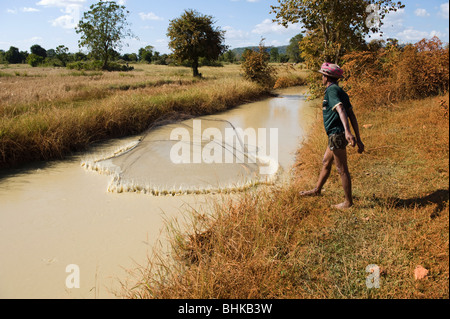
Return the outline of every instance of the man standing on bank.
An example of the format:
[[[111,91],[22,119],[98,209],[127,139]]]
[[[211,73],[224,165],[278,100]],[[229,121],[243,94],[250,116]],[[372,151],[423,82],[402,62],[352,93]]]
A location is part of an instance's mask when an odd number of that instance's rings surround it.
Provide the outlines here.
[[[365,147],[361,140],[360,136],[358,123],[348,96],[346,92],[338,85],[338,80],[343,78],[343,71],[338,65],[329,63],[324,63],[319,71],[322,75],[323,85],[327,87],[323,104],[323,114],[325,129],[329,139],[328,146],[324,156],[323,165],[316,188],[310,191],[300,193],[301,196],[316,196],[320,195],[324,186],[330,175],[332,166],[334,162],[341,179],[345,195],[345,202],[334,206],[336,209],[346,209],[353,206],[352,187],[351,179],[347,162],[347,153],[346,149],[349,144],[353,147],[358,146],[358,153],[363,154]],[[355,135],[350,131],[349,120],[353,128]]]

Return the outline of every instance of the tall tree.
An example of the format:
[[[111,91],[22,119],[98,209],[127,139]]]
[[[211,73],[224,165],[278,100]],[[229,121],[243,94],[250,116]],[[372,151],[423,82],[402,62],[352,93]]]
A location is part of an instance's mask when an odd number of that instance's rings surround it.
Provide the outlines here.
[[[13,64],[23,63],[26,58],[22,52],[19,52],[19,49],[15,47],[11,46],[9,50],[5,52],[5,58],[8,63]]]
[[[68,48],[63,45],[59,45],[56,49],[55,51],[55,55],[58,60],[60,60],[63,66],[67,66],[66,65],[69,59],[69,48]]]
[[[139,51],[139,61],[145,61],[149,63],[151,63],[152,62],[154,46],[149,45],[144,48],[140,48]]]
[[[275,48],[271,48],[270,53],[270,61],[273,62],[279,62],[280,55],[279,52],[278,48],[274,47]]]
[[[199,59],[202,57],[211,60],[217,60],[219,56],[225,52],[227,47],[224,43],[224,37],[225,31],[213,26],[214,24],[213,17],[207,15],[203,15],[194,10],[185,10],[184,14],[179,18],[170,21],[167,35],[170,39],[169,46],[173,52],[174,57],[180,62],[188,61],[192,67],[194,77],[201,76],[198,70],[199,64]]]
[[[364,38],[371,32],[380,32],[380,28],[383,24],[383,20],[388,13],[404,7],[400,1],[386,0],[278,0],[280,6],[272,6],[272,13],[276,14],[276,21],[280,24],[287,27],[289,23],[301,23],[307,31],[306,42],[310,41],[311,47],[305,47],[306,51],[310,50],[316,54],[320,53],[320,58],[317,62],[325,60],[331,62],[339,63],[341,58],[347,51],[364,44]]]
[[[223,60],[227,62],[232,63],[236,62],[237,58],[236,60],[236,54],[231,50],[226,51],[223,55]]]
[[[302,59],[300,55],[300,50],[299,46],[304,36],[301,33],[291,38],[290,43],[287,48],[286,51],[287,55],[289,56],[289,60],[294,63],[300,63]]]
[[[47,50],[40,46],[41,45],[35,44],[30,49],[32,54],[34,54],[43,58],[46,58],[47,56]]]
[[[79,46],[88,48],[93,56],[101,60],[103,69],[108,69],[108,64],[115,52],[123,47],[123,40],[128,37],[135,37],[128,28],[127,17],[129,13],[124,6],[119,5],[114,1],[101,1],[90,6],[90,11],[85,12],[76,30],[77,34],[81,34],[81,40],[79,40]]]

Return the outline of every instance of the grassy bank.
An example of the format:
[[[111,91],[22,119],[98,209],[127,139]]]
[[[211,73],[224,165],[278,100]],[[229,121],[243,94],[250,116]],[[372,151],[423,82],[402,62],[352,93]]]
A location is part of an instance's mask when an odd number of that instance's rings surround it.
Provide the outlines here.
[[[355,207],[343,212],[332,209],[331,205],[342,201],[343,193],[336,173],[331,177],[322,196],[318,198],[300,198],[298,192],[313,187],[316,181],[326,144],[321,119],[315,124],[308,139],[299,151],[295,175],[289,184],[245,193],[237,199],[217,205],[215,211],[210,213],[194,212],[188,234],[175,227],[172,231],[173,253],[168,257],[156,254],[150,258],[150,265],[142,271],[141,284],[126,291],[126,296],[132,298],[336,298],[449,298],[449,292],[449,167],[448,94],[441,97],[407,101],[370,110],[362,108],[356,109],[367,151],[363,156],[350,149],[349,162],[354,182]],[[380,289],[366,288],[367,265],[379,265],[381,272]],[[428,276],[421,280],[415,280],[415,270],[418,265],[428,269]]]
[[[84,150],[92,143],[106,139],[141,133],[159,121],[170,119],[174,121],[186,116],[196,116],[216,113],[249,101],[253,101],[267,96],[270,92],[241,78],[239,65],[231,65],[221,68],[202,68],[203,80],[191,78],[189,68],[146,65],[140,65],[132,72],[123,73],[93,72],[75,72],[64,69],[15,67],[2,69],[0,85],[0,168],[9,167],[32,161],[61,159],[75,151]],[[285,86],[302,84],[305,77],[302,71],[279,67],[279,77],[288,79],[279,82]]]

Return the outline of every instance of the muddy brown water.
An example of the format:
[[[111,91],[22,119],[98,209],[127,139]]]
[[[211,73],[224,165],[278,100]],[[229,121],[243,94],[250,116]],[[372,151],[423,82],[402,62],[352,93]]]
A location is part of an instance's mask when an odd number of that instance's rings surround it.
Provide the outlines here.
[[[124,146],[139,140],[143,136],[107,141],[96,146],[87,153],[76,155],[67,160],[43,164],[31,165],[24,169],[0,171],[0,298],[67,299],[96,298],[105,299],[116,298],[121,286],[120,281],[133,282],[134,278],[130,278],[128,271],[146,263],[147,257],[155,247],[165,247],[167,235],[166,230],[167,221],[182,219],[192,210],[207,210],[214,200],[223,198],[213,192],[195,195],[159,196],[135,192],[110,192],[111,175],[85,169],[81,164],[85,159],[105,156]],[[278,128],[278,160],[282,174],[277,178],[280,183],[288,175],[295,158],[295,153],[310,125],[317,115],[317,109],[305,99],[306,88],[296,87],[277,91],[279,96],[262,101],[243,105],[213,117],[223,119],[239,128]],[[79,278],[79,288],[75,288],[67,284],[69,278]],[[68,265],[77,265],[78,271],[68,270]],[[169,177],[172,172],[168,171],[160,175]],[[231,165],[226,169],[233,170],[237,168]]]

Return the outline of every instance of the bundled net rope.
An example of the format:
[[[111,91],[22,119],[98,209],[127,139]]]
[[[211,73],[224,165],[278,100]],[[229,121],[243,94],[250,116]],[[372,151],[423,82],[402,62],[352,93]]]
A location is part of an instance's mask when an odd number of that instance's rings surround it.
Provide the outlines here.
[[[278,162],[273,160],[266,156],[259,156],[258,148],[254,139],[249,138],[229,122],[221,119],[197,118],[175,123],[169,121],[161,122],[150,129],[140,140],[127,145],[110,155],[99,159],[86,160],[81,164],[87,169],[112,175],[112,180],[108,188],[108,192],[137,192],[158,196],[163,195],[196,194],[218,192],[231,192],[244,190],[255,185],[272,183],[276,178],[279,167]],[[270,167],[271,174],[261,174],[261,167]]]

